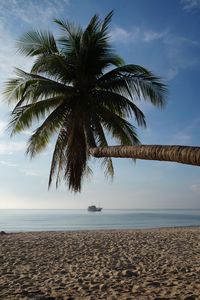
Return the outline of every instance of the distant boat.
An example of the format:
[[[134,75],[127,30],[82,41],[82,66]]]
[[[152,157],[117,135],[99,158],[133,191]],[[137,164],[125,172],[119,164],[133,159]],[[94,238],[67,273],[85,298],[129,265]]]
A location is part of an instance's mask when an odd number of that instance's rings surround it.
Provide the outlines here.
[[[101,207],[97,207],[94,205],[90,205],[92,206],[88,206],[88,211],[91,212],[99,212],[103,209]]]

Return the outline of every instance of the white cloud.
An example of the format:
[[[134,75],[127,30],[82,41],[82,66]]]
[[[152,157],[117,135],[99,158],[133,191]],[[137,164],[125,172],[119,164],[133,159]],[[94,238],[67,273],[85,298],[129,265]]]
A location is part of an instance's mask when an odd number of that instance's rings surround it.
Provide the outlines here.
[[[167,70],[166,75],[167,80],[171,80],[176,77],[176,76],[179,72],[179,69],[178,68],[173,66],[174,67],[171,67]]]
[[[191,186],[191,190],[196,193],[199,194],[200,194],[200,183],[196,183],[198,184],[194,184]]]
[[[161,48],[163,59],[161,63],[162,64],[164,59],[166,68],[163,75],[169,80],[173,79],[180,71],[191,68],[198,65],[200,61],[199,57],[200,43],[198,40],[190,39],[183,36],[179,36],[172,33],[167,29],[159,31],[148,29],[136,27],[131,32],[122,27],[116,26],[111,32],[111,37],[114,42],[126,43],[130,44],[131,43],[137,42],[137,46],[138,45],[144,46],[144,43],[152,43],[158,40],[162,48]]]
[[[44,177],[44,175],[40,172],[42,171],[35,170],[31,168],[27,167],[26,168],[26,169],[21,168],[21,165],[15,163],[9,160],[0,160],[0,165],[2,165],[8,167],[16,168],[17,170],[18,171],[24,174],[26,175],[24,176],[39,177]]]
[[[19,19],[24,22],[36,26],[36,25],[40,26],[47,23],[52,21],[55,18],[69,5],[69,0],[50,0],[52,1],[47,0],[43,0],[36,3],[36,1],[32,0],[0,0],[0,16],[4,19],[6,15],[7,20],[10,18]]]
[[[150,42],[154,41],[159,40],[164,47],[163,51],[164,57],[168,63],[168,68],[166,68],[165,77],[169,80],[173,79],[181,70],[187,69],[199,64],[199,55],[200,45],[199,41],[190,39],[180,36],[173,34],[168,30],[163,31],[159,32],[149,30],[144,32],[144,42]]]
[[[26,147],[26,143],[22,142],[15,142],[9,141],[11,142],[0,142],[0,155],[11,155],[16,152],[20,152],[25,151]]]
[[[149,42],[161,39],[166,35],[166,32],[158,32],[150,30],[146,31],[144,31],[144,38],[143,38],[145,42]]]
[[[173,136],[169,142],[169,143],[178,144],[191,145],[193,138],[195,134],[196,129],[199,128],[200,119],[195,119],[194,121],[189,124],[185,126],[180,130],[177,131]]]
[[[192,135],[190,134],[188,134],[183,132],[179,132],[175,134],[173,138],[175,144],[186,144],[190,143],[192,139]]]
[[[200,9],[200,0],[181,0],[180,2],[182,5],[183,9],[189,12],[195,10]]]
[[[20,171],[26,175],[27,176],[39,177],[43,177],[43,175],[37,171],[30,169],[21,169]]]
[[[149,42],[157,40],[164,38],[164,36],[168,33],[165,31],[161,32],[157,32],[152,30],[147,30],[137,27],[136,27],[129,31],[124,28],[117,26],[115,26],[111,31],[111,37],[112,41],[123,42],[123,43],[126,42],[130,43],[138,41],[143,42]]]
[[[165,32],[162,37],[161,39],[163,44],[165,48],[165,57],[168,61],[168,66],[169,66],[166,70],[166,78],[169,80],[173,79],[180,71],[191,68],[198,65],[199,63],[199,55],[200,45],[199,41],[190,39],[180,36],[175,35],[169,32]]]
[[[15,67],[23,68],[25,70],[29,70],[32,62],[32,60],[30,59],[25,58],[16,53],[15,43],[16,39],[15,38],[7,28],[7,25],[2,22],[0,22],[1,41],[0,54],[0,77],[2,82],[5,82],[9,76],[13,75],[14,66]]]
[[[9,162],[11,161],[0,160],[0,164],[3,165],[10,167],[16,167],[19,166],[15,163]]]
[[[29,71],[32,63],[32,59],[20,56],[17,52],[16,45],[16,41],[19,37],[14,29],[13,31],[12,25],[15,21],[17,23],[19,28],[21,27],[23,33],[31,28],[43,28],[47,30],[48,24],[52,24],[52,20],[57,17],[59,17],[60,13],[69,5],[69,0],[58,0],[60,1],[52,0],[42,0],[36,4],[36,0],[0,0],[0,30],[1,34],[0,61],[0,76],[1,82],[7,81],[5,80],[13,74],[14,67],[19,67],[26,71]],[[31,26],[25,30],[23,27],[27,28],[27,23]],[[10,22],[11,19],[14,22]]]
[[[135,41],[139,37],[140,29],[138,28],[133,29],[132,31],[128,31],[122,27],[116,26],[111,30],[111,37],[112,41],[116,41],[124,43],[125,42],[131,42]]]

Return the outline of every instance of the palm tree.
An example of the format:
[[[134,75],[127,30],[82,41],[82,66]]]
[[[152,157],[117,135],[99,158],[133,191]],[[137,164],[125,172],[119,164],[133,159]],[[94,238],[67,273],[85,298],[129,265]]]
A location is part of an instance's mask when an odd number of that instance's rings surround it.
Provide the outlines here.
[[[9,125],[12,135],[20,132],[34,125],[36,120],[41,122],[32,134],[28,142],[27,153],[31,158],[45,149],[52,138],[56,139],[52,159],[49,178],[49,187],[55,175],[57,187],[62,178],[68,185],[69,189],[76,192],[81,190],[82,178],[89,168],[88,164],[91,148],[108,146],[106,137],[107,133],[115,139],[122,145],[138,145],[139,141],[135,128],[126,118],[134,117],[138,126],[146,127],[145,117],[143,113],[136,105],[135,100],[146,100],[158,107],[163,107],[165,103],[166,86],[161,82],[160,78],[155,76],[149,71],[143,67],[131,64],[125,65],[124,61],[115,53],[109,42],[108,28],[113,14],[111,11],[103,20],[99,19],[98,15],[94,15],[88,26],[84,29],[71,23],[60,20],[54,20],[62,31],[62,35],[57,41],[50,32],[32,31],[25,34],[18,42],[18,48],[20,53],[26,56],[35,58],[30,73],[16,68],[16,77],[7,81],[5,87],[5,95],[8,102],[14,102],[15,106],[11,114],[11,119]],[[107,174],[113,176],[113,165],[110,157],[105,157],[104,162]]]

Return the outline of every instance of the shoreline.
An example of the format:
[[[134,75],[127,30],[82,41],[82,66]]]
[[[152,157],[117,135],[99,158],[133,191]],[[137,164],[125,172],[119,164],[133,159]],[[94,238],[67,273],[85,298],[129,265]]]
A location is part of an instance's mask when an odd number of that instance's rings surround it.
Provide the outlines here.
[[[23,232],[0,235],[0,265],[0,299],[9,300],[49,299],[54,300],[84,299],[89,300],[102,299],[123,300],[127,299],[154,300],[158,298],[174,300],[179,299],[195,300],[200,298],[200,227],[190,227],[143,229],[102,230],[34,232]]]
[[[7,234],[12,234],[31,233],[72,233],[91,232],[106,232],[125,231],[151,231],[161,230],[180,229],[192,229],[199,228],[200,230],[200,225],[186,225],[182,226],[169,226],[163,227],[137,228],[113,228],[103,229],[79,229],[71,230],[73,229],[67,230],[47,230],[25,231],[27,230],[21,231],[11,231],[1,230]],[[0,234],[1,236],[1,232],[0,230]]]

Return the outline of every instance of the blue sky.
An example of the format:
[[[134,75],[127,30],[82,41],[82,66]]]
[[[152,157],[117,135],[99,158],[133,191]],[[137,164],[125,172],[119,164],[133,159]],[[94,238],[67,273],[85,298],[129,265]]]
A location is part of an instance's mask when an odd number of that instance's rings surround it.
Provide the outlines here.
[[[144,130],[138,129],[138,133],[143,144],[170,144],[199,145],[200,125],[200,91],[199,87],[200,69],[200,0],[170,0],[166,1],[154,0],[125,0],[111,1],[77,0],[0,0],[0,85],[2,90],[3,84],[13,73],[14,66],[29,71],[32,62],[16,53],[15,42],[23,33],[31,29],[48,29],[58,35],[58,31],[52,20],[56,18],[68,19],[85,26],[96,12],[103,18],[111,9],[115,11],[111,26],[111,37],[113,45],[127,63],[141,64],[149,69],[157,75],[162,76],[169,87],[168,102],[166,108],[162,110],[157,109],[145,103],[139,104],[146,115],[148,128]],[[196,167],[163,162],[137,161],[136,165],[125,159],[114,159],[115,175],[113,183],[105,179],[98,160],[93,160],[92,165],[94,173],[91,178],[85,180],[81,194],[72,195],[63,184],[57,191],[53,186],[48,192],[47,187],[49,169],[52,151],[52,144],[38,157],[31,161],[25,156],[26,142],[30,135],[29,130],[11,139],[6,127],[12,107],[8,107],[5,100],[0,95],[0,208],[85,208],[91,203],[99,203],[106,208],[200,208],[200,169]]]

